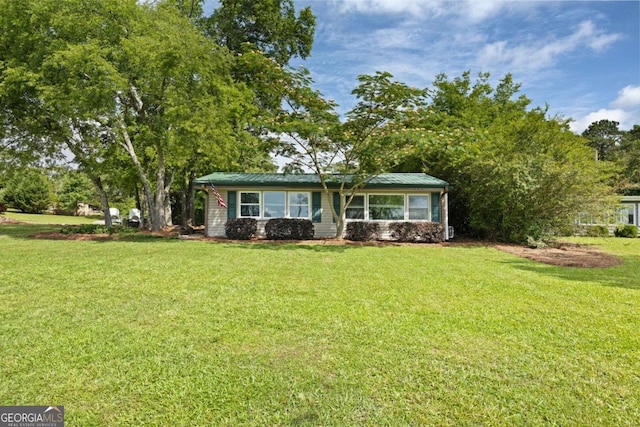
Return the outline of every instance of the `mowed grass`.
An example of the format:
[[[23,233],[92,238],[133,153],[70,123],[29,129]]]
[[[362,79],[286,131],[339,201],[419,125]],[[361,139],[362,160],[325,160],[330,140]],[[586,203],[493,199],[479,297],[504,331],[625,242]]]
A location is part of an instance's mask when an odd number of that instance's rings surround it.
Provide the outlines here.
[[[89,224],[93,223],[97,220],[91,217],[79,216],[56,215],[46,214],[29,214],[11,210],[4,213],[6,217],[22,222],[34,224],[68,224],[72,225],[77,224]]]
[[[587,241],[624,258],[623,265],[605,269],[577,269],[546,266],[482,246],[431,246],[391,247],[271,244],[231,244],[171,239],[140,239],[106,242],[33,240],[25,238],[29,230],[42,231],[42,226],[4,226],[0,226],[0,400],[2,405],[64,405],[66,426],[215,426],[486,425],[634,426],[640,423],[640,239],[599,239]]]

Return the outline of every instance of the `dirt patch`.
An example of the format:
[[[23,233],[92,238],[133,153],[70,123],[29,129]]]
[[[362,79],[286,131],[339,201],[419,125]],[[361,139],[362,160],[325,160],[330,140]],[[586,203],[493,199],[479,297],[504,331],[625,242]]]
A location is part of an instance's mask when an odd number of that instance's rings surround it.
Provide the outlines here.
[[[494,245],[497,249],[535,261],[553,265],[568,267],[595,268],[604,268],[619,265],[623,262],[619,258],[596,250],[588,246],[566,243],[561,243],[556,246],[544,248],[532,248],[516,245],[498,244]]]

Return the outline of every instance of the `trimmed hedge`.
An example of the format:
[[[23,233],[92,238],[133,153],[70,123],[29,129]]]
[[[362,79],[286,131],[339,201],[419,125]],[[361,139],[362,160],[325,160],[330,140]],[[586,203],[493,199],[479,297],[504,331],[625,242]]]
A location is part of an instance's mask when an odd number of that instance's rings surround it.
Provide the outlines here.
[[[638,227],[634,225],[628,224],[627,225],[621,226],[616,227],[614,234],[617,237],[632,238],[636,238],[638,235]]]
[[[374,222],[355,221],[347,223],[346,228],[346,239],[354,241],[364,241],[377,240],[380,235],[380,231],[379,224]]]
[[[225,224],[225,233],[226,237],[230,239],[241,240],[249,240],[256,235],[257,231],[257,220],[254,218],[237,218],[228,220]]]
[[[606,226],[602,225],[593,225],[591,226],[586,226],[586,236],[591,237],[608,237],[609,235],[609,230]]]
[[[268,240],[306,240],[313,239],[314,235],[314,227],[311,220],[294,218],[275,218],[267,221],[265,225],[265,235]]]
[[[445,234],[444,232],[444,228],[440,223],[432,222],[395,222],[389,225],[390,234],[392,238],[400,242],[415,242],[438,243],[444,241]]]

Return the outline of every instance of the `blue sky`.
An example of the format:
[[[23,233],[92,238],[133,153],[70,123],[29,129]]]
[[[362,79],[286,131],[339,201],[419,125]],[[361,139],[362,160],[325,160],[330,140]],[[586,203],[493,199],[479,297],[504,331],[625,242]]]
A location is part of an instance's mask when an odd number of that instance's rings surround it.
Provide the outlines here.
[[[387,70],[398,80],[417,87],[429,87],[438,73],[445,73],[452,79],[468,69],[475,75],[479,72],[491,72],[493,85],[507,73],[512,73],[515,81],[522,84],[521,93],[532,99],[532,106],[550,105],[550,114],[573,118],[572,129],[580,133],[593,121],[607,119],[619,121],[623,130],[640,123],[640,1],[552,1],[438,0],[295,0],[297,10],[309,4],[317,18],[316,35],[311,57],[304,61],[295,61],[295,65],[303,65],[311,71],[316,86],[326,97],[338,101],[342,113],[351,108],[356,100],[349,94],[357,83],[356,76]]]

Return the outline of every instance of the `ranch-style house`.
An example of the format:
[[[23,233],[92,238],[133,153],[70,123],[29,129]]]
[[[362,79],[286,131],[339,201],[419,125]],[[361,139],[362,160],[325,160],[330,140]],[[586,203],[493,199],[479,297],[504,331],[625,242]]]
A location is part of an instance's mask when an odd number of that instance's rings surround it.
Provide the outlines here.
[[[250,173],[217,172],[195,179],[195,186],[207,191],[205,218],[205,235],[211,237],[224,237],[226,220],[243,217],[256,218],[258,225],[258,236],[264,236],[264,226],[270,218],[304,218],[313,221],[316,238],[335,238],[336,226],[329,203],[333,204],[339,213],[340,199],[339,192],[340,176],[329,177],[328,194],[323,189],[319,176],[314,174]],[[362,189],[357,190],[351,203],[344,213],[345,221],[375,221],[380,223],[382,238],[389,237],[388,227],[390,223],[400,221],[430,221],[442,224],[447,241],[451,236],[448,224],[448,182],[423,173],[385,173],[371,178]]]

